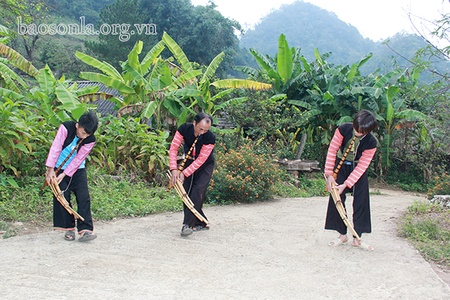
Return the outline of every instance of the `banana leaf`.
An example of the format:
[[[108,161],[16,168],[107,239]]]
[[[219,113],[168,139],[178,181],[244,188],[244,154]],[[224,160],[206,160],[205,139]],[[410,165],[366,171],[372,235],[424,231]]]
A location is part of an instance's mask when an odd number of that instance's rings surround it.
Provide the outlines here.
[[[102,62],[96,59],[95,58],[81,52],[77,51],[74,55],[85,63],[100,70],[107,75],[108,75],[116,79],[122,79],[122,77],[120,74],[113,66],[106,62]]]
[[[80,75],[81,78],[95,82],[99,82],[105,84],[106,86],[114,88],[122,94],[131,94],[135,93],[134,89],[126,84],[122,81],[102,74],[90,72],[81,72]]]
[[[4,56],[8,58],[12,65],[16,67],[30,75],[34,77],[36,77],[39,73],[38,69],[37,69],[27,60],[19,53],[13,49],[4,44],[0,43],[0,55]]]
[[[180,46],[165,32],[164,31],[162,38],[162,39],[175,58],[181,65],[184,71],[189,72],[189,71],[193,71],[193,68],[191,62],[190,62]]]
[[[206,82],[210,82],[210,81],[213,77],[216,71],[220,64],[223,60],[225,56],[225,52],[221,52],[214,58],[208,66],[203,75],[200,81],[200,85],[206,84],[204,83]]]
[[[224,80],[219,80],[212,83],[210,84],[218,88],[241,88],[259,90],[268,90],[272,88],[272,84],[263,83],[255,81],[243,79],[222,79]]]
[[[278,50],[277,63],[278,73],[280,76],[282,80],[283,84],[285,84],[292,78],[293,69],[292,52],[288,45],[288,43],[286,39],[284,34],[281,34],[278,41]]]

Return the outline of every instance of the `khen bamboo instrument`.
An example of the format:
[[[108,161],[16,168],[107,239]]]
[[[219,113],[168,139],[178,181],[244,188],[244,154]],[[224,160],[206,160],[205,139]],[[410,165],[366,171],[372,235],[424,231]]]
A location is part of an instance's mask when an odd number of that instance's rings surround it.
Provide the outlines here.
[[[49,187],[50,187],[57,201],[66,209],[69,214],[73,215],[76,219],[81,219],[79,220],[84,221],[84,218],[77,213],[69,204],[67,200],[65,198],[58,185],[56,177],[53,177],[50,181]]]
[[[357,233],[348,219],[346,211],[341,199],[339,192],[339,190],[334,182],[332,185],[331,195],[335,204],[337,210],[344,223],[356,239],[360,240],[360,236]]]
[[[333,182],[331,195],[335,204],[337,210],[348,229],[350,230],[353,236],[359,240],[361,239],[354,229],[352,225],[348,219],[345,208],[341,200],[341,199],[338,188],[337,187]],[[343,156],[335,170],[334,169],[333,176],[336,181],[336,179],[339,171],[348,154],[352,148],[353,145],[356,139],[356,136],[353,136],[353,137]]]
[[[187,159],[191,158],[191,156],[190,155],[194,148],[200,136],[199,134],[195,139],[189,150],[185,156],[185,157],[181,163],[178,168],[178,172],[182,172],[184,168],[185,162],[186,164]],[[170,179],[168,187],[169,191],[172,187],[172,182]],[[170,178],[171,180],[171,177]]]
[[[352,147],[356,139],[356,136],[353,136],[352,141],[351,139],[350,143],[342,157],[339,163],[333,172],[333,175],[332,175],[335,180],[337,179],[338,173],[343,164],[343,163],[348,155],[348,154]],[[327,191],[327,187],[325,187],[325,192]],[[325,178],[326,180],[326,175]]]
[[[173,186],[183,202],[188,208],[200,221],[206,223],[204,224],[209,224],[208,220],[205,218],[196,210],[192,201],[186,192],[181,181],[177,180],[175,184]],[[170,171],[169,170],[167,175],[168,177],[170,182],[172,182],[172,175]]]
[[[173,186],[172,181],[172,174],[169,170],[167,175],[169,179],[169,184],[168,188],[169,190],[173,187],[174,187],[176,191],[180,197],[183,202],[188,208],[200,221],[206,223],[204,224],[209,224],[208,220],[205,218],[195,209],[194,204],[186,192],[181,181],[177,180],[176,179],[176,184]],[[187,160],[187,159],[191,158],[191,152],[193,151],[194,147],[200,136],[201,135],[198,135],[187,153],[185,157],[179,166],[177,171],[182,173],[182,171]]]
[[[335,170],[334,169],[333,176],[336,181],[338,173],[340,169],[341,168],[343,163],[348,155],[348,154],[352,147],[356,139],[356,135],[355,137],[354,135],[347,149]]]

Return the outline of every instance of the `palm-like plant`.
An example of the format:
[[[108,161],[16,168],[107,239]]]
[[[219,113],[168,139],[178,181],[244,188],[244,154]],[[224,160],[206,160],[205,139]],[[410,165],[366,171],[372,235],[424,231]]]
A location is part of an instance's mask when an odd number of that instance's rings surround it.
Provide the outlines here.
[[[249,50],[255,59],[260,69],[256,69],[249,67],[238,67],[237,69],[247,74],[252,78],[255,78],[259,80],[271,82],[273,89],[276,94],[288,94],[292,89],[294,84],[299,80],[303,70],[302,65],[303,61],[307,61],[300,54],[300,48],[290,48],[284,34],[281,34],[278,41],[278,54],[273,58],[267,55],[263,55],[258,51],[254,49]]]
[[[187,72],[180,72],[180,69],[170,62],[165,60],[160,57],[161,52],[165,49],[165,44],[162,40],[156,44],[144,57],[140,62],[139,57],[143,48],[143,41],[138,41],[128,55],[128,59],[122,64],[122,74],[110,64],[106,62],[102,62],[88,55],[78,52],[75,55],[84,62],[102,71],[102,73],[86,72],[81,73],[79,77],[96,82],[100,82],[107,86],[117,90],[123,98],[112,98],[119,109],[131,107],[137,108],[142,118],[155,118],[156,128],[161,128],[164,117],[164,107],[166,109],[167,114],[177,115],[183,105],[179,98],[184,97],[190,93],[180,91],[187,83],[195,79],[201,72],[200,70],[194,70],[190,65],[183,62]]]
[[[0,42],[0,54],[8,59],[9,63],[18,68],[22,71],[34,77],[38,74],[38,70],[28,61],[21,55],[16,51],[5,44],[4,44]]]
[[[81,115],[91,107],[89,104],[80,102],[79,99],[84,96],[94,93],[98,90],[98,87],[93,87],[82,89],[78,89],[77,85],[65,80],[64,76],[58,79],[57,80],[49,67],[45,66],[44,68],[39,70],[36,78],[38,85],[30,89],[28,96],[31,99],[29,105],[34,107],[34,108],[50,125],[57,126],[62,122],[69,120],[78,120]]]
[[[377,79],[373,86],[366,88],[366,91],[371,94],[373,101],[371,101],[370,105],[373,111],[377,113],[377,117],[380,126],[379,135],[381,146],[382,168],[381,170],[385,175],[391,164],[391,155],[392,137],[395,130],[402,127],[402,124],[411,122],[416,123],[423,121],[427,119],[426,115],[419,111],[408,108],[401,94],[401,88],[397,81],[405,80],[404,74],[399,74],[399,79],[390,84],[389,80],[399,73],[397,72],[390,72],[390,73]]]
[[[250,77],[269,82],[273,85],[273,90],[276,94],[270,99],[289,105],[291,110],[298,116],[290,125],[294,127],[295,136],[283,139],[297,141],[297,134],[302,134],[301,143],[295,158],[300,159],[306,141],[307,127],[311,120],[321,112],[313,106],[302,100],[301,94],[298,93],[298,88],[303,82],[307,81],[314,76],[308,76],[311,71],[310,66],[301,54],[299,48],[290,48],[284,34],[281,34],[278,40],[278,54],[273,58],[267,55],[263,55],[255,49],[250,49],[250,52],[254,57],[259,66],[259,70],[248,67],[239,67],[238,70],[248,74]],[[280,131],[279,135],[287,134]]]
[[[198,83],[195,87],[199,93],[193,97],[193,100],[190,106],[193,110],[197,106],[199,110],[203,111],[213,116],[218,112],[224,109],[231,104],[241,103],[247,100],[247,97],[230,98],[227,100],[223,101],[223,99],[230,95],[234,90],[239,89],[262,90],[267,90],[272,88],[272,85],[252,80],[244,79],[224,79],[213,81],[217,69],[226,55],[222,52],[216,56],[206,69]],[[211,86],[222,90],[211,96]]]
[[[230,90],[211,97],[210,90],[211,85],[221,88],[229,87],[234,88],[242,87],[247,88],[270,88],[270,85],[247,80],[235,80],[210,82],[225,54],[219,54],[206,69],[205,73],[200,69],[195,69],[194,64],[190,62],[181,48],[168,34],[164,33],[161,41],[156,44],[145,56],[140,62],[139,59],[143,46],[140,40],[128,55],[128,59],[122,64],[122,74],[109,64],[101,61],[77,51],[76,56],[84,62],[102,71],[102,73],[82,72],[80,77],[96,82],[100,82],[119,91],[124,99],[113,99],[120,108],[128,106],[140,106],[141,117],[146,118],[154,117],[157,128],[162,128],[164,117],[174,117],[181,123],[186,121],[188,115],[200,110],[213,114],[217,110],[225,106],[214,107],[214,100],[231,92]],[[174,58],[162,59],[160,55],[166,47],[172,54]]]
[[[228,106],[234,103],[241,103],[247,100],[247,97],[230,98],[231,93],[237,89],[267,90],[272,88],[272,85],[252,80],[242,79],[229,79],[215,80],[215,74],[220,64],[226,56],[222,51],[216,56],[200,75],[200,79],[188,82],[186,89],[178,94],[186,97],[190,102],[186,110],[178,116],[178,124],[184,123],[187,120],[188,114],[197,111],[202,111],[214,116],[220,111],[225,109]],[[182,72],[191,72],[193,64],[189,60],[179,45],[168,35],[164,33],[162,39],[172,53],[174,58],[179,63]],[[211,93],[212,86],[222,90],[213,95]]]

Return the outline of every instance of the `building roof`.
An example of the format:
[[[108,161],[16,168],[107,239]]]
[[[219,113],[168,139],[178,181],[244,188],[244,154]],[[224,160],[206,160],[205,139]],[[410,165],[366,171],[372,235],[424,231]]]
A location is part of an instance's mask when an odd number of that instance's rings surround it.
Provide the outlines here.
[[[121,97],[121,96],[117,90],[110,88],[101,83],[88,81],[77,81],[73,83],[77,83],[79,89],[90,87],[97,86],[99,87],[98,94],[103,94],[108,95],[111,97]]]
[[[82,101],[92,104],[97,106],[97,112],[103,116],[107,115],[111,115],[116,116],[118,111],[115,108],[115,103],[107,99],[114,97],[118,98],[122,98],[118,91],[114,89],[108,87],[101,83],[88,81],[77,81],[72,83],[76,83],[79,89],[98,86],[99,90],[95,94],[91,95],[87,98],[82,99]]]

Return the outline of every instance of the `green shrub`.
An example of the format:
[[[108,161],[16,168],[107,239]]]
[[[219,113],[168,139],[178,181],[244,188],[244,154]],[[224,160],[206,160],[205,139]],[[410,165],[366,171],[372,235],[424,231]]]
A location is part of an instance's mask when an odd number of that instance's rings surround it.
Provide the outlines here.
[[[52,194],[49,188],[40,191],[45,179],[44,177],[17,178],[17,186],[0,186],[0,220],[11,222],[19,221],[24,222],[31,221],[35,222],[48,221],[51,217]]]
[[[388,172],[385,176],[385,180],[388,184],[397,186],[406,191],[422,192],[426,193],[428,188],[428,184],[424,179],[423,173],[423,169],[418,168],[418,166],[411,164],[407,164],[403,162],[393,159],[392,164],[389,168]],[[372,163],[372,168],[374,165]]]
[[[164,169],[168,164],[168,157],[167,153],[168,143],[168,132],[152,132],[147,124],[142,124],[140,118],[124,118],[108,117],[102,119],[102,123],[96,136],[97,142],[90,155],[93,164],[103,169],[105,173],[110,174],[130,173],[133,172],[150,180],[154,179],[156,173]]]
[[[214,171],[212,180],[208,190],[208,201],[215,203],[246,202],[247,203],[265,200],[273,198],[275,183],[279,181],[283,172],[279,166],[273,162],[273,157],[266,155],[257,155],[253,152],[251,143],[250,142],[235,150],[230,150],[226,153],[216,153],[216,167]]]
[[[214,131],[216,138],[215,152],[227,152],[227,149],[234,149],[238,148],[242,145],[245,144],[246,140],[243,136],[242,129],[236,128],[232,129],[215,129]]]
[[[311,174],[305,173],[301,174],[298,179],[299,181],[299,188],[304,190],[307,192],[308,196],[323,196],[327,194],[326,189],[326,183],[324,178],[322,172],[317,172],[319,173],[309,173]]]
[[[443,210],[438,205],[432,204],[428,202],[422,201],[415,201],[412,205],[407,208],[407,213],[416,216],[426,214],[431,212],[435,212]]]
[[[440,175],[436,175],[432,183],[432,187],[428,189],[428,195],[430,199],[435,195],[450,195],[450,175],[446,173]]]
[[[19,164],[32,153],[33,149],[31,141],[32,138],[35,133],[33,125],[34,121],[32,112],[27,107],[27,103],[22,101],[17,100],[15,101],[8,98],[0,97],[0,173],[4,170],[8,171],[8,174],[13,174],[17,177],[19,177],[22,171]]]

